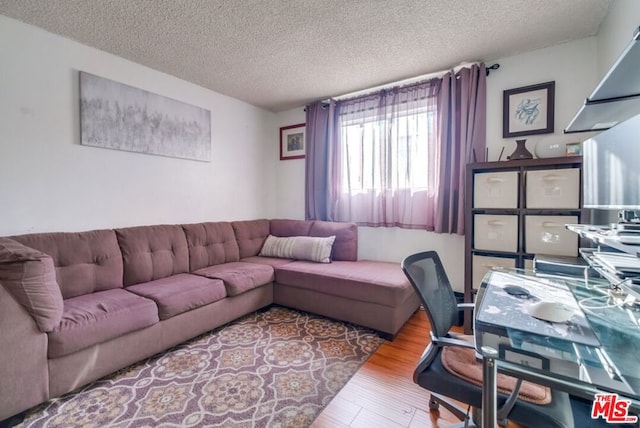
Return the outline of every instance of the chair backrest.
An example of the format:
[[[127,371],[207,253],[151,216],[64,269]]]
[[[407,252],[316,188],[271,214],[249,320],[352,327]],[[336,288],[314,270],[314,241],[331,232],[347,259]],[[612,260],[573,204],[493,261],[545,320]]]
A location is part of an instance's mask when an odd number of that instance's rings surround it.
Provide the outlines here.
[[[406,257],[401,264],[403,270],[422,302],[430,321],[433,334],[437,337],[445,337],[456,321],[458,312],[456,299],[445,271],[437,252],[433,251],[419,253]]]

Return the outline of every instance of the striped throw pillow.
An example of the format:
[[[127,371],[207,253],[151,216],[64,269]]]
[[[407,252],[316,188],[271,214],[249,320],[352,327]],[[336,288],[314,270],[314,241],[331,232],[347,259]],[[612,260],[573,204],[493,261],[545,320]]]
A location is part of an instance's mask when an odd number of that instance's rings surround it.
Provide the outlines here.
[[[305,260],[323,263],[331,263],[330,257],[333,244],[336,236],[322,237],[295,236],[289,237],[276,237],[270,234],[265,241],[259,255],[262,256]]]

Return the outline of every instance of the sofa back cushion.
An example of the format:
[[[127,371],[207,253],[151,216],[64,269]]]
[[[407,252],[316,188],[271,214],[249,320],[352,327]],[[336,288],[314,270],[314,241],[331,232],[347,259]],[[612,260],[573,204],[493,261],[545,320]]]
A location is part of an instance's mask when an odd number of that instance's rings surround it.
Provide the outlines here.
[[[331,260],[340,261],[357,261],[357,256],[358,232],[357,225],[353,223],[319,221],[315,220],[308,235],[320,237],[336,236],[331,253]]]
[[[304,236],[308,236],[314,221],[282,219],[275,219],[270,221],[270,234],[277,237]]]
[[[142,226],[118,229],[115,230],[122,253],[124,268],[124,285],[127,286],[158,279],[181,273],[186,273],[189,269],[189,256],[187,242],[183,229],[180,225],[156,225],[152,226]]]
[[[56,280],[56,274],[53,260],[50,256],[22,244],[12,239],[0,237],[0,284],[5,287],[33,318],[41,332],[50,332],[60,323],[63,311],[63,301],[61,292]]]
[[[258,220],[244,221],[238,221],[232,222],[232,224],[238,245],[241,259],[258,255],[267,237],[270,233],[270,225],[269,220],[263,219]]]
[[[122,257],[114,230],[96,230],[92,231],[74,233],[64,232],[31,234],[12,237],[16,241],[49,255],[53,260],[56,271],[56,278],[62,294],[65,299],[94,292],[123,287],[123,264]]]
[[[209,222],[205,223],[182,225],[186,236],[189,252],[189,268],[190,272],[210,266],[230,262],[235,262],[239,261],[239,248],[231,223],[227,222]]]

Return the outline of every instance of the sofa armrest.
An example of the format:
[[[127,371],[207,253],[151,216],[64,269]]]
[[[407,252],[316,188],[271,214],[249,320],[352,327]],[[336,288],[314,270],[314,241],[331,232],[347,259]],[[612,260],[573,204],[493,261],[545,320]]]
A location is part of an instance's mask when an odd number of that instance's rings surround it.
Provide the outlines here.
[[[49,399],[49,382],[47,352],[47,334],[40,331],[33,318],[4,287],[0,284],[0,362],[0,398],[0,420],[3,420]]]

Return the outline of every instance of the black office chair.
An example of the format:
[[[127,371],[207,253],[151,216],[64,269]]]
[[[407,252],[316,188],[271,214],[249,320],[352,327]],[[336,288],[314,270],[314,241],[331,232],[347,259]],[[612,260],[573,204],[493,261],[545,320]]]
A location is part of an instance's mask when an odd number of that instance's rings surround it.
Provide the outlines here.
[[[471,304],[458,304],[445,271],[436,252],[430,251],[412,255],[402,260],[402,268],[415,290],[421,299],[431,325],[431,342],[425,350],[414,372],[414,383],[432,392],[429,404],[430,410],[437,410],[441,405],[449,410],[465,424],[469,422],[469,408],[465,409],[449,401],[445,397],[451,398],[467,405],[472,409],[472,418],[476,425],[481,418],[478,410],[482,404],[481,374],[482,363],[476,360],[473,339],[450,331],[458,317],[458,311],[465,307],[472,308]],[[568,394],[498,374],[498,419],[502,425],[509,420],[528,427],[556,427],[569,428],[574,427],[572,411]],[[524,390],[540,392],[551,397],[550,404],[533,404],[531,396],[527,397],[523,395]],[[511,394],[499,392],[511,390]],[[452,373],[453,369],[459,370],[456,374]]]

